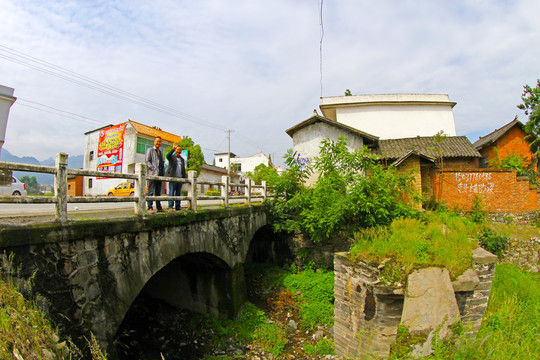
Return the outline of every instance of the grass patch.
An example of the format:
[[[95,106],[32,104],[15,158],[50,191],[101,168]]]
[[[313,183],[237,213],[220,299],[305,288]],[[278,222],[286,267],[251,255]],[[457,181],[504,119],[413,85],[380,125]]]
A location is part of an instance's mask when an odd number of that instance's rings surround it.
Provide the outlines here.
[[[283,284],[286,289],[294,293],[298,293],[297,302],[300,312],[301,326],[308,329],[315,329],[318,325],[333,324],[334,306],[334,292],[333,288],[334,284],[334,273],[329,271],[316,270],[309,269],[299,273],[290,273],[284,277]]]
[[[458,348],[457,355],[472,359],[538,359],[540,352],[540,276],[536,274],[523,272],[513,265],[498,265],[492,289],[489,306],[485,316],[484,321],[475,341],[471,341]]]
[[[61,359],[69,355],[65,342],[58,347],[59,339],[54,328],[42,312],[31,302],[27,300],[10,284],[0,279],[0,359],[10,359],[17,358],[17,353],[21,358],[28,359],[52,358],[50,356]]]
[[[320,355],[322,356],[335,354],[334,349],[334,344],[332,340],[326,338],[322,338],[313,344],[306,344],[303,349],[306,354],[311,355]]]
[[[380,278],[388,284],[404,283],[408,275],[413,269],[428,266],[438,266],[447,267],[453,280],[471,266],[471,250],[476,247],[476,243],[469,238],[477,231],[477,226],[468,220],[460,217],[446,213],[444,214],[428,214],[422,219],[401,219],[393,221],[390,226],[363,229],[354,235],[354,243],[350,250],[351,261],[365,260],[380,263],[386,259],[390,259],[382,271]]]

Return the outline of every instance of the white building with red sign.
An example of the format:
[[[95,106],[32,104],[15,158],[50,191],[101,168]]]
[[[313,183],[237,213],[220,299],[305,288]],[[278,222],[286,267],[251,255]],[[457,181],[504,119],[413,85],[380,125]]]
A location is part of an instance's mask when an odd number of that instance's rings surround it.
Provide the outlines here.
[[[181,137],[164,131],[156,127],[152,127],[129,120],[127,122],[115,125],[109,125],[85,133],[86,136],[83,169],[125,173],[134,173],[136,163],[144,163],[146,150],[153,146],[154,139],[159,135],[162,139],[162,149],[164,150],[173,143],[181,141]],[[111,178],[84,177],[83,194],[89,196],[106,195],[108,191],[126,180]]]

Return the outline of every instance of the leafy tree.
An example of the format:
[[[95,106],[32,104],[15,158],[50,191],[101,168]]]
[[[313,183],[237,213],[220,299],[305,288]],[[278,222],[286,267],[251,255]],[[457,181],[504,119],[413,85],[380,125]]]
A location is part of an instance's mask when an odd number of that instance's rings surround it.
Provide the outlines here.
[[[191,138],[187,136],[183,136],[181,141],[176,143],[176,145],[181,147],[183,150],[187,150],[188,154],[188,158],[186,166],[186,174],[188,170],[196,170],[199,175],[202,168],[202,166],[205,162],[203,153],[201,149],[200,145],[194,143],[194,142]],[[173,146],[169,146],[165,151],[166,154]]]
[[[351,151],[347,147],[347,139],[340,137],[337,142],[327,139],[321,142],[319,156],[313,160],[309,168],[301,169],[295,161],[291,150],[284,156],[289,167],[287,172],[280,176],[277,186],[273,184],[277,190],[272,209],[276,230],[300,231],[312,237],[313,241],[322,241],[348,226],[363,227],[389,224],[393,219],[414,215],[414,209],[403,200],[403,195],[411,191],[412,176],[399,172],[393,167],[386,169],[367,148]],[[319,177],[312,187],[304,187],[303,183],[311,171],[318,173]],[[285,194],[285,199],[277,197]]]
[[[525,115],[529,115],[529,119],[525,125],[525,130],[528,135],[524,138],[530,143],[531,151],[540,157],[540,79],[538,79],[536,87],[534,88],[525,84],[523,93],[521,97],[523,103],[516,106],[525,112]]]
[[[491,166],[496,169],[508,169],[515,170],[518,176],[525,176],[529,177],[530,182],[537,185],[537,179],[538,175],[535,169],[535,163],[526,157],[520,154],[516,153],[511,153],[506,156],[507,157],[501,158],[498,155],[498,148],[495,148],[495,152],[497,153],[497,157],[491,160],[490,163]]]
[[[40,185],[37,181],[36,177],[34,176],[30,177],[26,175],[25,175],[20,178],[20,181],[26,184],[28,192],[34,193],[38,193],[40,188]]]
[[[261,184],[262,181],[267,181],[267,183],[271,182],[278,174],[276,170],[272,167],[261,163],[255,167],[253,173],[247,171],[246,176],[252,180],[257,184]]]

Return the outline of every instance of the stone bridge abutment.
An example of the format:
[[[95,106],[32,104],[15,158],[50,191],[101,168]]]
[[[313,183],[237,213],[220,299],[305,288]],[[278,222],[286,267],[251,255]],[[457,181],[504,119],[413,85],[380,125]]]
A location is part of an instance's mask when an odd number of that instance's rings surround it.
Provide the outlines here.
[[[114,354],[113,340],[124,317],[134,300],[142,292],[181,308],[227,316],[234,315],[245,300],[246,292],[243,266],[250,252],[250,246],[256,232],[270,222],[265,205],[222,209],[194,213],[157,215],[143,219],[131,218],[72,222],[64,225],[46,224],[29,227],[8,227],[0,230],[0,244],[4,252],[13,254],[13,265],[21,270],[18,276],[24,279],[34,276],[34,291],[59,326],[68,334],[87,335],[91,331],[107,348],[109,353]]]

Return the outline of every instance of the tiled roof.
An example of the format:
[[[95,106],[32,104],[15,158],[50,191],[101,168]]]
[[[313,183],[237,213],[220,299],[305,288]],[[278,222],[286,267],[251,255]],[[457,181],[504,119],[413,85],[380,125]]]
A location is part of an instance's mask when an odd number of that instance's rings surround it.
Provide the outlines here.
[[[315,123],[320,122],[345,130],[362,137],[369,142],[376,143],[379,139],[378,137],[364,132],[349,126],[318,115],[314,115],[306,120],[286,130],[286,132],[291,138],[294,133],[303,128],[307,126]]]
[[[147,135],[153,138],[159,136],[164,140],[171,143],[175,143],[181,141],[181,137],[164,131],[159,129],[135,122],[136,121],[129,120],[128,122],[132,125],[137,132],[141,134]]]
[[[473,145],[478,150],[497,141],[501,137],[513,127],[518,125],[522,130],[524,126],[516,117],[513,121],[496,130],[491,133],[479,138]]]
[[[474,158],[481,157],[480,153],[476,150],[466,136],[453,136],[451,137],[445,137],[439,146],[434,137],[420,137],[397,139],[391,139],[379,140],[379,147],[373,152],[383,159],[398,159],[404,157],[412,151],[417,154],[429,158],[436,158],[440,155],[436,149],[441,148],[443,157],[447,158],[472,157]]]

